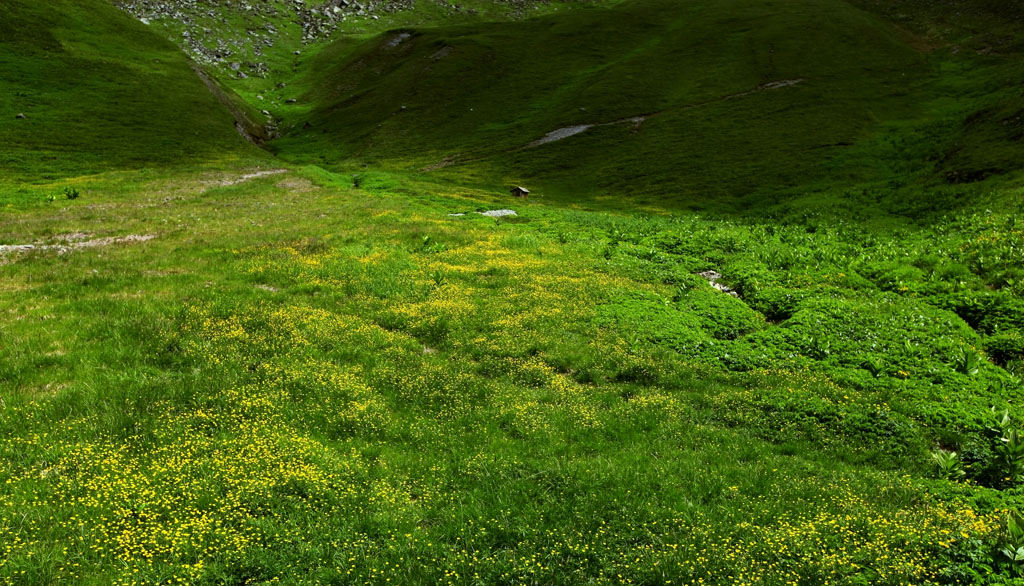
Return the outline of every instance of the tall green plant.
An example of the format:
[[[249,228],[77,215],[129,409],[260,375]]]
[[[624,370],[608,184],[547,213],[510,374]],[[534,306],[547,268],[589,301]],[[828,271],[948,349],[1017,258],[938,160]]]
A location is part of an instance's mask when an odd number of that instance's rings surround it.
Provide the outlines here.
[[[968,376],[973,376],[977,374],[985,359],[978,351],[972,348],[964,346],[960,348],[959,352],[955,357],[955,364],[956,368],[959,372]]]
[[[1017,427],[1008,410],[1004,410],[1001,415],[997,415],[995,428],[999,436],[995,450],[1000,462],[1005,481],[1014,484],[1020,483],[1024,476],[1024,439],[1021,435],[1021,430]]]
[[[1005,557],[1009,559],[1011,563],[1011,571],[1019,577],[1024,577],[1024,521],[1018,513],[1011,512],[1007,514],[1006,524],[1007,526],[1001,551]]]
[[[931,453],[932,460],[937,466],[941,475],[950,480],[961,480],[966,474],[963,462],[957,452],[941,449],[937,449]]]

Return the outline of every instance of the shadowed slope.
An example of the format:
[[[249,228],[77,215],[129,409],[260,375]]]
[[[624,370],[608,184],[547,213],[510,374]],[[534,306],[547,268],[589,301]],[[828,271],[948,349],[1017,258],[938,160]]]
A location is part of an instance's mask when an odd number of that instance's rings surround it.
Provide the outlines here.
[[[365,164],[433,172],[446,179],[494,185],[529,180],[552,196],[628,198],[635,204],[702,205],[747,195],[785,192],[791,188],[885,181],[895,177],[948,177],[950,181],[984,179],[971,169],[1010,170],[1019,147],[992,152],[988,145],[1005,139],[979,135],[973,152],[958,142],[963,131],[952,123],[984,109],[985,80],[946,53],[937,57],[921,48],[921,40],[842,0],[708,1],[633,0],[609,9],[583,10],[512,23],[391,31],[350,52],[345,45],[323,51],[313,69],[317,86],[300,102],[309,113],[293,120],[288,136],[274,145],[283,156],[329,164]],[[973,94],[961,110],[937,103],[945,93]],[[983,160],[958,160],[972,152]],[[964,69],[949,76],[949,63]]]

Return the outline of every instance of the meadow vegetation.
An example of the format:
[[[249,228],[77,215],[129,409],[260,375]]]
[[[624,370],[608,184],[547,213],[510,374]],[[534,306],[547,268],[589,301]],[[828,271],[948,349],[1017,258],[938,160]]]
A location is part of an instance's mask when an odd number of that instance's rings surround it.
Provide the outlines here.
[[[246,142],[173,46],[130,21],[116,42],[137,44],[117,56],[75,21],[122,23],[123,14],[74,8],[48,13],[16,0],[0,13],[53,34],[51,47],[26,34],[0,48],[0,83],[36,92],[34,111],[0,97],[3,177],[0,181],[0,584],[674,584],[845,585],[1024,584],[1024,409],[1024,201],[1013,115],[1020,96],[999,85],[1018,71],[1019,26],[990,2],[972,0],[972,18],[955,19],[933,3],[810,0],[763,7],[747,2],[688,2],[681,18],[662,0],[585,7],[515,22],[416,28],[392,47],[399,30],[315,47],[289,80],[309,93],[281,115],[286,136],[268,144],[277,158]],[[45,59],[113,92],[103,76],[130,70],[139,98],[104,119],[87,147],[59,97],[67,94],[92,112],[102,107],[75,78],[24,76]],[[510,150],[581,119],[580,106],[604,122],[656,108],[677,109],[638,128],[603,127],[534,149]],[[466,66],[483,58],[533,91],[519,96]],[[262,80],[221,80],[222,91],[247,109]],[[686,110],[685,105],[793,77],[803,82]],[[790,37],[815,9],[832,17],[810,37]],[[452,47],[433,67],[448,83],[422,75],[422,58]],[[529,199],[509,199],[505,184],[524,179],[534,192]],[[693,71],[661,76],[671,59],[696,59]],[[706,127],[708,141],[683,145],[691,125]],[[776,75],[757,65],[773,41]],[[477,153],[431,171],[422,168],[456,153]],[[484,110],[478,122],[448,112],[464,107]],[[151,127],[136,122],[151,108],[165,109]],[[833,53],[802,61],[811,48],[831,44]],[[478,213],[503,207],[518,212],[498,219]],[[837,143],[828,153],[810,147],[825,139]],[[704,41],[720,43],[722,51],[698,52]],[[600,71],[586,64],[623,57]]]
[[[32,206],[7,227],[17,241],[55,241],[74,229],[105,235],[156,234],[150,242],[91,250],[25,252],[5,257],[3,460],[3,573],[10,584],[43,584],[74,577],[83,583],[581,583],[949,583],[1008,579],[1020,568],[1007,555],[1006,512],[1017,507],[1020,477],[1011,475],[991,408],[1008,409],[1018,427],[1020,348],[1018,289],[1004,283],[1006,264],[977,269],[991,242],[1022,246],[1010,212],[891,232],[717,219],[690,214],[643,218],[566,210],[524,201],[513,219],[447,215],[504,203],[489,194],[418,185],[378,173],[352,189],[351,178],[308,168],[236,185],[216,186],[226,170],[190,177],[181,171],[139,181],[119,197],[100,180],[78,199]],[[929,454],[939,448],[958,452],[966,477],[944,479]],[[694,272],[719,269],[740,298],[718,292]]]

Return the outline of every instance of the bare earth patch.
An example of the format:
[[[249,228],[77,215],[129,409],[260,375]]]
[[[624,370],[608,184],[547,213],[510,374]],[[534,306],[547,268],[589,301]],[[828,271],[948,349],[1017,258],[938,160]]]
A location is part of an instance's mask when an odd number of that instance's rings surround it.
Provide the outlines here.
[[[600,127],[631,123],[635,129],[639,128],[648,116],[635,116],[606,123],[579,125],[561,128],[554,131],[550,132],[543,137],[528,144],[525,148],[531,148],[564,139],[586,131],[595,127]]]
[[[390,39],[385,45],[389,48],[393,48],[399,45],[407,39],[412,36],[406,32],[402,32]]]
[[[13,255],[17,253],[33,251],[54,251],[58,254],[65,254],[74,250],[100,247],[118,244],[124,244],[144,242],[155,238],[155,235],[145,235],[131,234],[123,236],[86,239],[91,235],[83,233],[72,233],[55,237],[59,244],[32,244],[0,245],[0,264],[6,264]]]
[[[221,186],[230,186],[235,185],[258,178],[262,177],[288,173],[289,169],[271,169],[269,170],[263,170],[245,174],[232,178],[215,181],[211,182]]]

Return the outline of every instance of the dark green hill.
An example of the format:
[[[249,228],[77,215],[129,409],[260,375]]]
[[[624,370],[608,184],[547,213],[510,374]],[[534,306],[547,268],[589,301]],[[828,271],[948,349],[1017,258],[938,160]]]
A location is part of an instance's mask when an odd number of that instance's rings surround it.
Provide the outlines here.
[[[510,181],[528,181],[554,196],[628,198],[633,203],[696,205],[749,195],[917,179],[925,183],[974,181],[1020,168],[1024,152],[1019,137],[1019,100],[1005,83],[1022,68],[1000,55],[960,54],[930,42],[925,32],[895,26],[891,15],[868,11],[841,0],[778,0],[756,3],[743,0],[630,0],[610,9],[592,8],[510,23],[392,31],[351,50],[348,43],[322,52],[312,70],[316,87],[305,96],[286,136],[273,146],[284,156],[336,165],[366,164],[398,170],[426,170],[442,178],[497,186]],[[544,144],[536,142],[560,129],[565,138]]]
[[[186,58],[176,47],[104,0],[4,0],[0,5],[0,176],[7,180],[37,180],[97,172],[105,169],[248,156],[257,152],[235,131],[233,118],[197,77]]]

